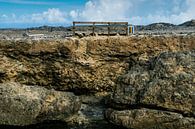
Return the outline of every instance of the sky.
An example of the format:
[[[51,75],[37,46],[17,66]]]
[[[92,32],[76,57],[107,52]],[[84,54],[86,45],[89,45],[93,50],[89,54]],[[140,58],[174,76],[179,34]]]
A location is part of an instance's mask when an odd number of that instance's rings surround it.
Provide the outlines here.
[[[158,22],[167,22],[175,24],[179,24],[189,20],[195,19],[195,0],[0,0],[0,28],[22,28],[40,26],[44,25],[59,26],[70,26],[72,23],[72,21],[127,21],[131,24],[138,25],[144,25],[153,23]]]

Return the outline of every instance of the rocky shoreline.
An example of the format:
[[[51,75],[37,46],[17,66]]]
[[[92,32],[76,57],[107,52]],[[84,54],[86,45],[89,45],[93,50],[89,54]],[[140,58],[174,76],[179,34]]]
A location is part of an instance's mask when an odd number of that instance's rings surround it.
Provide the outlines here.
[[[195,38],[192,34],[185,36],[128,36],[100,37],[70,38],[58,40],[26,40],[12,41],[0,40],[0,124],[2,128],[28,128],[91,129],[112,129],[116,128],[141,129],[187,129],[194,129],[195,125],[195,116],[193,108],[193,101],[192,97],[195,93]]]

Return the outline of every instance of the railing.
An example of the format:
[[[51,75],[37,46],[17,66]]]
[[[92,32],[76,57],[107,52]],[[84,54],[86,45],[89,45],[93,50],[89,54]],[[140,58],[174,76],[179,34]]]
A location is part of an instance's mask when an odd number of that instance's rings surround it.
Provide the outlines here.
[[[76,28],[77,28],[76,24],[79,24],[92,25],[92,34],[94,37],[95,33],[95,29],[97,26],[96,27],[97,23],[99,25],[106,25],[107,27],[108,35],[112,34],[111,33],[111,27],[115,25],[119,25],[123,27],[125,30],[125,36],[126,34],[128,37],[130,31],[130,33],[133,33],[133,29],[132,28],[134,27],[129,28],[128,22],[87,22],[77,21],[73,21],[73,27],[72,32],[73,30],[73,35],[74,37],[77,30]],[[82,26],[85,27],[87,26]]]

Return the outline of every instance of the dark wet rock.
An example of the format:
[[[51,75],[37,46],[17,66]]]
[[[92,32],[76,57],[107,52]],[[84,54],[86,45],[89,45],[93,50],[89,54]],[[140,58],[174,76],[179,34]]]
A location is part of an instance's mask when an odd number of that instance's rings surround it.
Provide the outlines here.
[[[98,96],[100,95],[91,95],[85,96],[87,95],[81,95],[83,96],[78,96],[81,98],[82,102],[81,108],[78,113],[71,117],[70,119],[66,120],[68,127],[74,127],[71,129],[93,129],[91,128],[96,129],[97,128],[104,129],[113,129],[117,127],[118,126],[115,126],[106,121],[104,117],[104,112],[106,109],[106,107],[104,103],[104,99],[106,95]]]
[[[71,93],[59,92],[35,86],[29,86],[21,85],[18,83],[2,83],[4,84],[0,84],[0,124],[5,125],[19,125],[21,126],[39,123],[46,120],[65,120],[67,119],[74,114],[77,113],[80,108],[81,104],[80,100],[75,96]]]

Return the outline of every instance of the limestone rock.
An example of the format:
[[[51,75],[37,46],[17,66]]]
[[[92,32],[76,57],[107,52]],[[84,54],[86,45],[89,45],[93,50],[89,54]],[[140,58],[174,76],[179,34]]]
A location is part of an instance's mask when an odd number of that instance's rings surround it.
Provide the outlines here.
[[[149,59],[160,54],[161,52],[166,51],[174,52],[194,49],[195,47],[194,43],[195,39],[194,36],[185,37],[185,36],[168,37],[162,36],[140,36],[136,37],[126,36],[125,37],[121,36],[105,37],[100,36],[98,37],[85,37],[80,39],[74,38],[70,38],[62,40],[46,40],[34,41],[30,40],[12,41],[0,41],[0,68],[3,73],[3,77],[0,76],[0,82],[14,81],[22,83],[20,84],[33,85],[37,85],[62,91],[66,91],[81,92],[82,95],[85,92],[92,92],[113,91],[118,77],[126,73],[127,70],[135,65],[145,65]]]
[[[192,99],[191,95],[195,94],[195,84],[194,80],[195,76],[195,51],[190,52],[168,53],[164,53],[159,56],[154,60],[149,68],[132,67],[130,71],[126,74],[120,77],[114,93],[112,97],[113,102],[126,105],[152,105],[180,111],[192,113]]]
[[[30,86],[20,85],[19,83],[15,83],[11,82],[12,83],[1,83],[0,86],[0,124],[3,125],[19,125],[21,126],[39,123],[45,120],[64,120],[68,118],[72,115],[76,113],[80,109],[81,103],[79,99],[71,93],[61,92],[56,91],[48,90],[47,89],[35,86]]]
[[[140,95],[146,84],[150,79],[150,75],[148,71],[143,68],[139,66],[133,66],[129,72],[128,70],[128,73],[119,77],[115,90],[115,91],[111,97],[113,98],[111,98],[116,105],[114,106],[119,106],[116,104],[133,105],[134,105],[138,103]]]
[[[179,110],[185,112],[192,113],[192,96],[195,92],[195,51],[188,52],[170,53],[163,53],[153,62],[152,67],[151,79],[149,83],[147,84],[145,89],[143,92],[143,96],[140,100],[140,103],[151,105],[157,105],[158,107],[162,107],[175,110]]]
[[[193,103],[192,96],[195,92],[195,51],[189,51],[185,52],[178,52],[174,53],[170,52],[166,52],[161,54],[151,61],[151,63],[146,66],[138,66],[132,67],[128,73],[120,77],[118,81],[117,85],[109,103],[112,108],[117,109],[124,110],[122,111],[115,111],[111,113],[108,112],[106,116],[112,122],[130,128],[140,129],[144,127],[149,129],[156,128],[168,128],[172,129],[181,128],[188,128],[193,129],[195,122],[195,118],[193,110]],[[152,125],[148,127],[146,125]]]
[[[63,39],[33,40],[22,40],[12,41],[0,40],[0,83],[2,92],[0,92],[0,116],[1,124],[16,125],[26,125],[38,123],[46,120],[66,120],[63,124],[64,128],[71,129],[92,129],[100,128],[107,129],[122,128],[120,123],[118,123],[119,119],[113,120],[112,116],[124,111],[124,117],[121,121],[122,123],[126,119],[133,121],[134,117],[128,112],[140,112],[148,114],[152,120],[151,125],[156,123],[152,121],[157,118],[165,115],[167,120],[173,120],[174,118],[183,117],[177,122],[182,124],[183,122],[190,123],[189,121],[193,120],[192,101],[191,95],[194,91],[194,58],[195,38],[193,35],[183,36],[171,36],[134,35],[130,36],[114,36],[107,37],[101,36],[85,37],[81,38],[71,37]],[[114,111],[111,116],[109,112],[105,114],[108,121],[105,121],[104,112],[108,108],[112,108]],[[80,96],[81,102],[72,94],[65,92],[67,91],[72,92]],[[144,119],[150,121],[146,114],[140,122],[140,124],[144,123]],[[105,105],[104,101],[106,98],[109,105]],[[130,128],[130,124],[125,124],[125,127]],[[10,84],[10,81],[21,83]],[[111,99],[107,99],[110,94],[112,94]],[[162,121],[162,125],[166,128],[164,121]],[[138,127],[135,123],[132,127]],[[157,128],[156,124],[151,126]],[[107,123],[109,121],[115,124]],[[162,120],[159,118],[158,123]],[[184,129],[188,127],[184,125]],[[118,126],[113,125],[118,124]]]
[[[120,111],[109,109],[106,112],[106,116],[109,121],[118,125],[120,125],[129,129],[194,129],[195,125],[195,119],[193,118],[184,117],[180,114],[166,111],[156,110],[152,110],[143,108],[143,109],[126,110]]]

